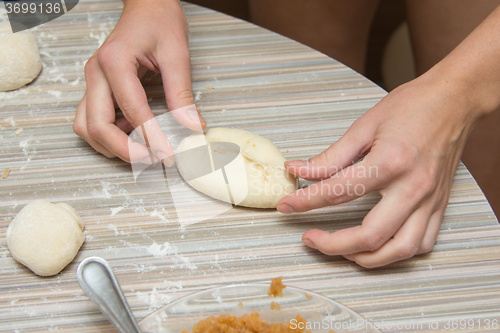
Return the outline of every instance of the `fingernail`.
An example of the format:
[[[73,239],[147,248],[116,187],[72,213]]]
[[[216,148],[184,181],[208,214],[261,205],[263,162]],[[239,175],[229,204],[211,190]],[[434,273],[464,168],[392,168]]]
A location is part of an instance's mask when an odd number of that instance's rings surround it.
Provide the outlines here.
[[[354,261],[354,259],[352,255],[350,254],[345,254],[347,255],[342,255],[344,258],[350,261]]]
[[[201,124],[202,122],[199,112],[195,109],[188,109],[186,112],[188,116],[191,120],[197,124]]]
[[[291,161],[286,161],[284,164],[287,166],[294,166],[299,167],[308,165],[308,161],[304,160],[289,160]]]
[[[164,158],[166,159],[162,159],[162,162],[165,166],[170,167],[174,164],[174,162],[168,158]]]
[[[317,248],[311,240],[307,238],[303,238],[302,240],[304,244],[311,248],[316,249],[317,249]]]
[[[155,156],[159,158],[162,162],[162,163],[168,167],[172,166],[173,164],[173,158],[163,151],[157,150],[158,151],[154,151]]]
[[[283,204],[277,207],[277,208],[281,213],[288,214],[294,213],[297,211],[294,208],[287,204]]]

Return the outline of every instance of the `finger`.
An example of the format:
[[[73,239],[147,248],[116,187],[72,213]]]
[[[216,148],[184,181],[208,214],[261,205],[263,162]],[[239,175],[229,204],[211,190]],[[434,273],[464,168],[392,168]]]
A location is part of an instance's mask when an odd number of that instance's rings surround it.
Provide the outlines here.
[[[86,107],[86,95],[85,93],[77,108],[73,125],[73,131],[82,138],[88,143],[96,150],[107,157],[110,158],[117,157],[99,143],[89,136],[87,130]]]
[[[330,178],[311,185],[306,188],[298,190],[286,196],[279,201],[276,208],[283,213],[303,212],[318,208],[344,203],[360,197],[370,192],[378,187],[379,181],[377,174],[372,172],[372,168],[364,161],[347,168],[336,174]]]
[[[426,253],[430,252],[433,248],[436,240],[440,231],[440,229],[444,213],[444,207],[435,212],[431,215],[427,229],[420,246],[419,253]]]
[[[148,68],[145,66],[140,65],[137,71],[137,75],[139,79],[142,79],[148,71]]]
[[[119,129],[128,134],[134,130],[134,128],[126,118],[118,118],[115,120],[115,124]]]
[[[341,138],[320,154],[311,158],[307,161],[301,160],[294,160],[285,162],[285,169],[294,175],[307,180],[319,180],[331,177],[354,163],[368,151],[372,143],[368,130],[363,131],[359,129],[359,125],[356,121]]]
[[[357,253],[367,251],[374,251],[378,249],[392,237],[410,215],[414,207],[409,199],[408,204],[402,205],[400,200],[406,200],[398,193],[390,193],[381,199],[366,216],[361,225],[345,229],[339,230],[333,233],[329,233],[321,230],[310,230],[304,233],[302,239],[305,244],[329,255],[343,255]]]
[[[171,113],[178,122],[183,125],[192,130],[201,131],[206,127],[206,123],[204,119],[198,111],[195,105],[192,89],[191,76],[191,69],[189,49],[187,44],[176,47],[178,52],[172,52],[168,50],[162,53],[159,62],[160,70],[162,78],[165,95],[168,107]]]
[[[147,102],[146,94],[138,76],[137,70],[133,62],[124,60],[118,61],[109,61],[108,58],[105,62],[106,66],[104,71],[105,77],[101,78],[109,81],[109,87],[115,97],[116,101],[127,120],[133,128],[138,130],[146,143],[156,157],[163,161],[167,166],[173,165],[174,153],[172,148],[166,136],[154,116]],[[142,148],[138,151],[134,150],[128,158],[132,162],[145,159]],[[114,145],[114,149],[119,149],[118,145],[128,147],[124,142],[129,142],[127,136],[120,135],[119,141]],[[139,148],[139,145],[134,145],[135,148]],[[111,141],[107,144],[113,144]],[[106,59],[104,55],[102,59]]]
[[[107,80],[97,62],[90,59],[87,63],[85,74],[87,83],[86,102],[85,112],[86,116],[87,131],[90,138],[101,145],[114,155],[126,161],[130,162],[132,153],[129,148],[128,141],[128,136],[115,125],[115,110],[111,96],[112,92]],[[141,160],[149,157],[149,153],[146,147],[142,147],[135,145],[133,153],[136,159]]]
[[[421,244],[428,227],[430,217],[430,213],[424,208],[420,208],[411,214],[398,231],[381,247],[377,250],[372,252],[364,252],[352,254],[353,261],[364,267],[371,268],[385,265],[402,260],[410,258],[419,253]]]

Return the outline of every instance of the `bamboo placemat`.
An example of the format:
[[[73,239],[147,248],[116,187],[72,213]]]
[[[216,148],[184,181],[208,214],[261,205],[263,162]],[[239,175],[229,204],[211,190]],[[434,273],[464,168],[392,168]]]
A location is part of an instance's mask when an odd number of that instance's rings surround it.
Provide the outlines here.
[[[379,197],[374,193],[350,203],[287,217],[273,210],[236,208],[208,221],[181,227],[172,216],[173,207],[162,188],[141,189],[135,182],[129,165],[116,159],[108,159],[97,153],[73,133],[71,127],[76,107],[85,90],[83,66],[110,32],[121,13],[121,1],[82,0],[70,13],[33,30],[38,39],[43,62],[43,72],[32,84],[13,92],[0,93],[0,171],[10,167],[10,175],[0,182],[0,331],[21,332],[56,330],[71,332],[110,332],[115,331],[77,285],[75,274],[77,265],[84,258],[95,255],[105,258],[113,267],[136,317],[140,319],[161,306],[190,293],[219,285],[249,282],[269,282],[272,277],[283,276],[285,284],[314,291],[340,302],[374,322],[400,324],[383,332],[425,332],[437,325],[444,332],[450,331],[454,320],[472,320],[473,326],[461,331],[495,331],[492,320],[500,318],[500,227],[484,196],[464,166],[459,166],[438,240],[432,253],[378,269],[366,270],[340,257],[327,257],[301,244],[301,234],[312,227],[331,231],[359,224]],[[322,151],[339,138],[355,120],[385,95],[383,90],[343,65],[311,49],[251,24],[190,4],[183,4],[190,24],[193,84],[196,100],[210,127],[225,126],[245,129],[272,139],[288,159],[308,158]],[[10,256],[5,239],[6,227],[25,204],[36,198],[68,203],[76,209],[85,222],[86,241],[75,260],[57,276],[46,278],[37,277]],[[151,74],[145,81],[151,107],[157,116],[167,111],[159,76]]]

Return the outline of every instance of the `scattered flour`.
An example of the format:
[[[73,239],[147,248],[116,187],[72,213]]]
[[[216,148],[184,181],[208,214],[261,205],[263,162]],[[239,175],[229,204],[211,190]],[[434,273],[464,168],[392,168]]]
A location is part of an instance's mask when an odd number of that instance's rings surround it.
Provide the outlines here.
[[[88,233],[85,229],[83,232],[85,236],[85,241],[90,241],[94,239],[94,237],[88,234]]]
[[[63,73],[59,73],[61,74],[52,77],[48,79],[47,80],[51,82],[58,82],[58,81],[62,83],[68,83],[68,80],[64,78],[64,74]],[[57,69],[56,73],[59,72]],[[62,94],[59,90],[58,92]],[[58,97],[60,97],[59,95]]]
[[[89,37],[96,39],[100,47],[100,45],[102,45],[107,38],[108,36],[109,35],[104,32],[99,33],[101,34],[95,34],[92,32],[90,32]]]
[[[167,242],[161,245],[155,242],[151,246],[146,249],[148,253],[152,255],[156,258],[164,258],[171,255],[174,255],[181,268],[187,268],[191,270],[197,270],[197,265],[190,262],[188,258],[178,254],[178,248],[174,245]]]
[[[111,208],[111,212],[110,216],[114,216],[115,215],[126,207],[122,206],[118,206],[120,207]]]
[[[132,265],[137,269],[137,272],[142,273],[146,273],[151,272],[156,270],[158,268],[155,266],[150,264],[146,265],[142,264],[141,265],[135,264]]]
[[[19,142],[19,146],[24,149],[29,147],[29,142],[30,140],[28,139],[26,140],[24,140]],[[26,156],[26,151],[25,154]]]
[[[30,162],[33,156],[35,156],[37,151],[36,147],[30,146],[30,142],[32,138],[31,136],[27,139],[19,142],[19,147],[23,149],[22,150],[26,158],[24,164],[20,167],[19,171],[23,171],[27,166]]]
[[[7,121],[11,124],[12,127],[16,127],[16,124],[13,118],[14,117],[9,117],[4,120]]]
[[[127,235],[129,234],[123,231],[119,231],[117,227],[113,224],[109,224],[107,227],[107,229],[114,231],[116,236],[121,235]],[[132,244],[128,243],[125,245],[133,246],[136,244]]]
[[[195,270],[197,269],[197,265],[190,263],[188,258],[179,255],[175,256],[178,257],[181,261],[182,259],[183,265],[181,265],[181,267],[185,267],[191,270]]]
[[[162,206],[161,212],[156,209],[154,209],[154,211],[149,213],[149,216],[152,217],[156,217],[160,218],[163,223],[166,224],[169,220],[167,219],[168,213]]]
[[[223,271],[225,271],[220,265],[218,261],[219,259],[219,258],[218,254],[215,254],[214,259],[214,261],[211,261],[209,262],[218,268]]]
[[[109,190],[113,190],[116,189],[116,186],[108,182],[101,182],[102,188],[100,192],[96,190],[92,192],[92,196],[95,198],[103,198],[108,199],[112,197],[112,196],[109,192]]]
[[[169,244],[171,243],[166,242],[162,245],[158,245],[155,241],[151,246],[147,248],[147,252],[152,255],[156,258],[163,258],[166,256],[174,254],[177,255],[177,247],[174,245]]]
[[[56,97],[59,98],[62,96],[62,91],[50,90],[48,90],[47,93]]]
[[[160,285],[153,287],[151,293],[145,293],[138,291],[136,293],[137,298],[149,305],[149,310],[152,311],[157,309],[169,303],[172,297],[167,294],[182,290],[182,285],[179,281],[175,283],[170,281],[164,280]]]
[[[75,79],[77,80],[71,82],[70,84],[71,86],[75,86],[79,84],[80,82],[80,78]]]
[[[195,102],[199,102],[200,101],[202,92],[201,91],[197,91],[195,94],[194,100]]]

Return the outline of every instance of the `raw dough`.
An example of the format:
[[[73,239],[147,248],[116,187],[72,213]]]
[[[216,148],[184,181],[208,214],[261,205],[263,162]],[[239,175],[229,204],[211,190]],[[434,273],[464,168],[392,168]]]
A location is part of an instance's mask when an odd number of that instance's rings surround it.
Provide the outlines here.
[[[35,79],[42,69],[42,64],[36,39],[30,31],[26,30],[21,32],[13,33],[8,22],[0,22],[0,91],[7,91],[17,89],[29,83]]]
[[[42,276],[48,276],[57,274],[74,259],[85,239],[83,232],[84,224],[73,208],[65,203],[53,204],[43,200],[37,200],[30,203],[20,211],[9,225],[6,235],[8,247],[14,259],[26,266],[35,273]]]
[[[242,206],[258,208],[275,208],[277,203],[281,198],[297,189],[297,183],[295,177],[287,172],[284,168],[285,158],[278,149],[270,140],[255,134],[240,129],[222,128],[211,128],[203,134],[193,134],[181,141],[176,157],[176,165],[183,178],[194,188],[207,195],[220,200]],[[215,142],[229,142],[240,146],[240,152],[231,162],[222,164],[223,168],[217,166],[216,151],[222,148],[210,149],[212,165],[204,175],[195,178],[190,175],[204,168],[200,163],[192,162],[203,159],[184,158],[184,154],[178,154],[199,147],[216,146]]]

